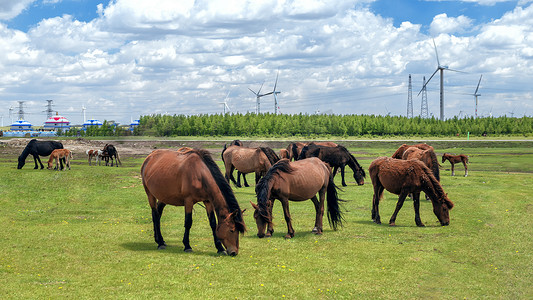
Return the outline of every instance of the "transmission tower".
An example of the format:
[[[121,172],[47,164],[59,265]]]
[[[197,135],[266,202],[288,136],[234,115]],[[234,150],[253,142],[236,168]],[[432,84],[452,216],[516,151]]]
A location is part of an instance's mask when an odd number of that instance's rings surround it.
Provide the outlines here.
[[[411,74],[409,74],[408,92],[407,111],[407,118],[412,118],[413,116],[413,112],[412,93],[412,87],[411,78]]]
[[[424,75],[423,80],[422,98],[421,105],[421,112],[420,117],[423,118],[429,118],[428,111],[427,95],[426,84],[426,80]]]
[[[19,120],[24,120],[24,112],[23,105],[24,101],[18,101],[19,105],[19,109],[18,113],[19,117]]]
[[[45,100],[48,102],[46,111],[47,115],[47,119],[51,118],[53,115],[53,108],[52,110],[53,103],[52,105],[53,100]]]

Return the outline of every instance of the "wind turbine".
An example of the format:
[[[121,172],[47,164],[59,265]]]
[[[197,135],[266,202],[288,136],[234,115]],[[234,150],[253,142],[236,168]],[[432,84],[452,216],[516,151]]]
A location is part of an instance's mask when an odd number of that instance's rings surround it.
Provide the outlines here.
[[[83,120],[84,124],[86,121],[86,113],[85,115],[86,108],[83,104],[82,106]]]
[[[478,96],[481,96],[481,94],[478,94],[478,91],[479,87],[482,77],[482,75],[480,75],[480,78],[478,84],[474,93],[472,94],[475,98],[475,116],[476,120],[478,117],[477,113],[478,109]]]
[[[271,92],[264,94],[264,96],[272,94],[274,95],[274,101],[275,99],[274,107],[274,111],[277,116],[278,108],[277,94],[279,94],[282,92],[276,91],[276,90],[279,74],[279,70],[278,70],[274,87],[272,92]]]
[[[427,85],[437,72],[440,72],[440,120],[444,122],[444,85],[443,87],[444,81],[444,70],[448,70],[451,71],[464,73],[464,72],[456,70],[451,69],[447,66],[443,65],[441,65],[439,60],[437,48],[434,40],[433,38],[433,42],[436,55],[437,63],[438,63],[437,68],[425,84],[418,94],[419,96],[423,89],[426,85]]]
[[[261,85],[260,89],[256,92],[249,88],[248,88],[255,96],[256,94],[256,114],[259,114],[260,112],[260,98],[266,95],[267,94],[260,94],[262,88],[264,84],[264,81]]]
[[[231,91],[229,91],[223,102],[219,102],[219,104],[223,104],[223,113],[225,116],[226,112],[226,108],[229,112],[230,110],[230,109],[227,103],[228,98]]]

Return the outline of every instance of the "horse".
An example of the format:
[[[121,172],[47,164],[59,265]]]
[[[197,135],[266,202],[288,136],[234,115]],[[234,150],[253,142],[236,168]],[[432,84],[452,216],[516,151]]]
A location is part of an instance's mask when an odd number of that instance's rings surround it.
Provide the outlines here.
[[[424,143],[420,143],[420,144],[411,145],[403,144],[398,148],[392,156],[392,158],[401,159],[405,150],[411,147],[415,147],[420,149],[423,150],[427,150],[429,149],[434,151],[434,148],[431,146]]]
[[[103,150],[107,155],[111,161],[111,168],[113,165],[113,161],[115,161],[115,165],[118,167],[121,163],[118,152],[115,147],[111,144],[106,144]],[[108,165],[108,161],[106,158],[106,166]]]
[[[244,174],[239,171],[237,171],[237,181],[240,182],[240,178],[242,174],[242,176],[244,181],[244,185],[249,188],[249,184],[247,182],[246,178],[246,174]],[[244,146],[243,142],[239,140],[234,140],[228,145],[231,146],[233,145],[238,146]],[[225,143],[221,156],[223,163],[224,161],[223,153],[227,147]]]
[[[364,169],[360,165],[352,154],[343,146],[339,145],[335,147],[322,146],[311,143],[303,148],[300,155],[299,160],[310,157],[317,157],[330,165],[333,169],[333,176],[335,176],[339,168],[341,169],[342,186],[346,186],[344,174],[345,166],[348,165],[353,171],[353,175],[358,185],[363,185],[366,175]]]
[[[222,159],[224,163],[226,172],[225,176],[228,182],[232,181],[237,187],[241,187],[240,178],[239,176],[236,182],[233,174],[233,170],[236,169],[244,175],[248,173],[255,172],[255,181],[257,185],[259,180],[268,170],[275,163],[280,160],[277,155],[271,148],[267,147],[250,148],[233,145],[223,149],[222,154]],[[245,179],[245,186],[248,186]]]
[[[453,202],[449,200],[447,195],[429,168],[422,162],[418,160],[402,160],[386,157],[379,157],[370,164],[369,170],[374,192],[372,202],[372,219],[377,224],[381,224],[379,209],[379,202],[382,196],[384,189],[399,196],[396,208],[389,222],[389,226],[395,226],[396,217],[403,204],[405,199],[409,193],[412,193],[415,213],[415,224],[420,227],[424,226],[420,218],[419,209],[420,201],[420,192],[424,191],[431,201],[433,206],[433,211],[442,226],[449,225],[450,221],[449,212],[454,206]]]
[[[440,182],[440,176],[439,165],[437,157],[435,153],[432,149],[423,150],[419,148],[415,147],[408,147],[404,152],[402,156],[402,160],[417,159],[423,162],[427,167],[431,169],[436,179]]]
[[[468,156],[467,156],[463,154],[457,155],[453,155],[445,153],[442,156],[442,163],[444,163],[447,159],[451,164],[452,177],[453,176],[455,176],[454,168],[454,164],[457,163],[462,162],[463,165],[465,169],[465,173],[464,177],[468,177],[468,169],[467,165],[469,161],[468,160]]]
[[[299,142],[295,142],[289,144],[286,149],[288,153],[288,159],[291,160],[291,159],[298,160],[302,150],[305,146],[312,144],[316,145],[332,147],[337,147],[335,146],[339,145],[333,142],[315,142],[305,143]]]
[[[49,156],[53,150],[58,149],[63,149],[63,145],[61,142],[51,141],[39,141],[33,138],[26,146],[18,158],[18,164],[17,169],[21,169],[25,165],[25,161],[28,155],[32,155],[34,159],[35,165],[34,169],[38,169],[38,165],[37,162],[39,162],[42,170],[44,167],[39,157],[40,156]],[[63,168],[63,161],[60,161],[61,165],[61,168]]]
[[[340,200],[337,195],[337,188],[334,183],[330,167],[318,158],[310,158],[308,159],[291,162],[287,159],[283,159],[274,164],[256,186],[257,204],[251,203],[255,210],[254,215],[258,230],[257,236],[261,238],[265,236],[272,236],[273,231],[272,216],[272,210],[275,198],[279,200],[283,206],[284,215],[288,230],[284,238],[290,238],[294,237],[295,232],[292,226],[291,217],[289,210],[289,201],[304,201],[310,199],[314,203],[316,213],[315,224],[312,232],[316,234],[322,234],[323,230],[322,225],[325,197],[327,200],[327,214],[330,225],[335,231],[342,222],[342,214],[339,207]],[[317,199],[316,193],[320,198]]]
[[[237,255],[239,250],[239,233],[244,233],[246,229],[241,210],[229,184],[224,178],[219,168],[207,150],[193,149],[182,149],[178,151],[158,149],[154,151],[144,160],[141,170],[142,181],[152,212],[152,218],[154,229],[154,237],[159,249],[166,249],[166,244],[161,234],[160,221],[164,207],[168,204],[176,206],[185,206],[185,230],[183,241],[185,252],[192,252],[189,240],[189,233],[192,226],[192,211],[195,203],[204,202],[212,232],[215,246],[219,254]]]
[[[55,160],[56,167],[54,168],[58,171],[63,170],[63,165],[59,166],[59,163],[61,159],[65,159],[65,169],[67,166],[69,170],[71,169],[70,164],[70,162],[73,157],[72,153],[70,150],[66,149],[54,149],[50,155],[48,162],[48,170],[52,170],[53,161]]]
[[[92,165],[92,160],[94,157],[97,163],[99,162],[98,150],[91,149],[87,149],[89,150],[86,150],[86,154],[88,157],[88,158],[89,165]]]
[[[289,151],[286,149],[280,149],[279,155],[280,159],[289,159]]]

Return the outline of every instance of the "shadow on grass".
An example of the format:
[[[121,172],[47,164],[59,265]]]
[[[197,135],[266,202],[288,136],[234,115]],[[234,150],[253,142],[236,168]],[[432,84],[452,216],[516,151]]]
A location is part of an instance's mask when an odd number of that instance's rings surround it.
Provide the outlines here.
[[[183,255],[209,256],[215,257],[218,256],[225,256],[217,254],[217,251],[213,244],[212,251],[198,251],[193,249],[193,252],[183,252],[183,245],[167,245],[166,249],[161,249],[163,250],[157,249],[156,243],[140,242],[131,242],[127,243],[123,243],[119,245],[127,250],[135,252],[143,252],[164,253],[168,253],[174,255],[178,254]]]

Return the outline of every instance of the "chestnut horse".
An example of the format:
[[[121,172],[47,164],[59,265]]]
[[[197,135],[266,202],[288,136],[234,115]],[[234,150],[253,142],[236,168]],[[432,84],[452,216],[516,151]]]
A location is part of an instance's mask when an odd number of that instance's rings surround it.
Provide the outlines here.
[[[423,150],[419,148],[415,147],[409,147],[403,152],[402,159],[405,160],[416,159],[422,161],[427,167],[431,169],[436,179],[440,182],[440,174],[439,165],[437,157],[435,153],[432,149]]]
[[[205,206],[211,227],[215,245],[219,254],[237,255],[239,248],[239,233],[244,233],[245,226],[241,210],[232,190],[207,150],[194,150],[185,148],[177,151],[167,150],[154,150],[145,160],[141,169],[142,182],[152,211],[152,217],[154,228],[154,237],[159,249],[166,249],[166,244],[161,234],[160,221],[164,207],[168,204],[176,206],[185,206],[185,231],[183,239],[184,252],[192,252],[189,240],[189,234],[192,224],[192,211],[195,203],[203,202]]]
[[[316,234],[322,234],[322,230],[325,198],[327,199],[327,213],[330,226],[335,230],[337,230],[338,225],[342,225],[342,215],[339,206],[339,199],[337,195],[337,188],[334,183],[330,168],[318,158],[311,158],[303,160],[291,162],[287,159],[283,159],[276,163],[259,182],[256,186],[257,204],[251,203],[255,209],[254,216],[258,229],[258,237],[264,237],[266,228],[266,236],[271,236],[273,232],[272,215],[272,210],[275,198],[282,203],[286,224],[287,222],[288,232],[285,238],[290,238],[294,237],[294,231],[291,221],[291,216],[289,210],[289,201],[304,201],[310,199],[314,203],[316,213],[315,224],[312,232]],[[316,193],[320,198],[317,199]]]
[[[255,172],[255,179],[256,185],[259,180],[268,170],[275,163],[280,159],[275,152],[270,148],[266,147],[250,148],[234,145],[228,147],[223,149],[222,156],[226,171],[225,176],[228,182],[232,181],[237,187],[241,187],[240,178],[239,176],[236,182],[233,173],[234,169],[242,173],[244,179],[244,174]],[[245,186],[248,186],[246,180],[245,181]]]
[[[90,165],[92,165],[92,159],[95,158],[97,164],[99,161],[98,150],[92,149],[88,149],[90,150],[86,150],[86,154],[88,157],[89,166]]]
[[[420,143],[420,144],[411,145],[403,144],[398,148],[392,156],[392,158],[401,159],[405,150],[411,147],[415,147],[420,149],[423,150],[427,150],[429,149],[434,151],[434,148],[431,146],[424,143]]]
[[[455,206],[449,199],[430,169],[422,162],[418,160],[400,160],[387,157],[379,157],[370,164],[369,171],[373,185],[374,193],[372,203],[372,218],[376,224],[381,224],[379,209],[379,203],[383,193],[384,189],[399,196],[396,208],[389,222],[389,226],[395,226],[396,217],[403,204],[405,199],[409,193],[412,193],[415,213],[415,222],[417,226],[424,226],[420,218],[419,209],[420,201],[420,192],[423,191],[428,195],[433,205],[433,210],[439,221],[442,226],[450,225],[449,211]]]
[[[50,155],[48,162],[48,169],[52,171],[53,162],[55,159],[56,168],[54,168],[58,171],[63,170],[63,166],[60,167],[60,161],[63,160],[65,161],[65,168],[71,169],[70,164],[70,162],[73,156],[71,151],[67,149],[54,149]]]
[[[299,160],[310,157],[317,157],[330,165],[333,169],[333,176],[335,176],[340,167],[341,172],[342,186],[346,186],[344,174],[345,166],[348,165],[352,169],[354,178],[359,186],[364,184],[364,179],[366,175],[364,170],[354,157],[344,146],[338,145],[335,147],[323,146],[311,143],[303,148],[298,159]]]
[[[447,159],[451,164],[452,177],[453,176],[455,176],[454,168],[454,164],[462,162],[462,165],[463,163],[465,169],[465,173],[464,177],[468,177],[468,169],[467,165],[469,161],[468,160],[468,156],[464,155],[465,154],[456,155],[452,155],[445,153],[444,153],[442,157],[442,163],[444,163]]]

